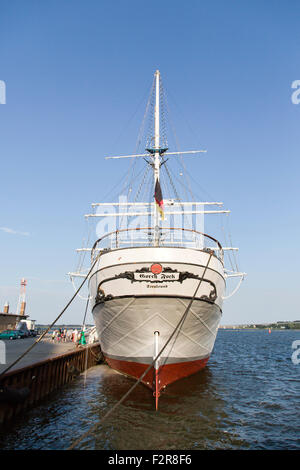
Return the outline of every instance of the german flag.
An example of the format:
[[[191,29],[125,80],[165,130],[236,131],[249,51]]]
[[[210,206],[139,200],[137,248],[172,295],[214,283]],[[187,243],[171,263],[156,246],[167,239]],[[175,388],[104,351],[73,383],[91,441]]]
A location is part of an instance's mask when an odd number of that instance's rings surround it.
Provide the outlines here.
[[[155,193],[154,195],[155,201],[158,207],[159,212],[161,216],[162,220],[164,220],[164,213],[163,200],[161,188],[160,184],[158,179],[156,180],[155,189]]]

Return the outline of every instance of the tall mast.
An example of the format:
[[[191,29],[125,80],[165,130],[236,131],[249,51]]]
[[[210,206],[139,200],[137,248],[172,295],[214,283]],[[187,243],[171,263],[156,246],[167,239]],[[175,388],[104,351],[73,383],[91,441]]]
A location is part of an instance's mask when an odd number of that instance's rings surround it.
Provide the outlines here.
[[[159,104],[160,106],[159,96],[160,74],[159,70],[158,69],[155,73],[156,85],[155,106],[154,126],[155,142],[155,150],[156,150],[155,154],[156,164],[158,161],[158,172],[159,170],[159,157],[160,135],[160,111]]]
[[[159,109],[160,101],[160,74],[159,70],[156,70],[155,75],[156,88],[155,91],[155,102],[154,125],[154,151],[155,149],[154,158],[154,187],[157,180],[159,181],[160,163],[160,151],[159,153],[160,145],[160,107]],[[159,245],[159,239],[160,235],[159,230],[159,213],[157,205],[155,203],[154,226],[154,245],[157,246]]]
[[[148,139],[149,148],[144,149],[149,153],[106,157],[112,159],[131,158],[148,157],[150,161],[146,160],[151,166],[153,170],[154,185],[154,189],[157,181],[160,182],[160,175],[161,157],[172,155],[193,154],[197,154],[202,152],[206,153],[206,150],[193,150],[182,152],[168,152],[167,143],[163,141],[161,144],[160,129],[160,74],[159,70],[155,70],[153,85],[151,89],[151,103],[153,98],[153,92],[155,93],[154,108],[154,139],[152,133],[150,141]],[[155,202],[153,205],[153,212],[151,211],[152,218],[153,242],[153,246],[159,246],[161,233],[160,220],[160,211],[158,206]],[[99,216],[96,214],[91,214],[87,217],[94,216]]]

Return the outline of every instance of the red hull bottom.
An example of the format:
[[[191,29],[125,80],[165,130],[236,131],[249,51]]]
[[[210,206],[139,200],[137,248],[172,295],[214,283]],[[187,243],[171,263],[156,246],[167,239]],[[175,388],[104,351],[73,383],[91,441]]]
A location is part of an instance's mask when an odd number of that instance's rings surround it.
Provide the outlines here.
[[[154,367],[150,369],[142,380],[144,384],[154,391],[154,395],[157,401],[161,390],[165,388],[168,385],[182,378],[192,375],[205,367],[209,357],[199,360],[168,364],[160,366],[156,374]],[[106,357],[105,359],[110,367],[122,373],[137,379],[142,375],[149,366],[149,364],[112,359],[113,358]]]

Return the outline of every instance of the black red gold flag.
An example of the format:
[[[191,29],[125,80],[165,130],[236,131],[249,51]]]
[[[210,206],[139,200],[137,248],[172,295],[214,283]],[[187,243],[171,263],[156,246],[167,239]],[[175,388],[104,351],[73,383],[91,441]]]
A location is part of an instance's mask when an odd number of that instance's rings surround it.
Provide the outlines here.
[[[158,207],[158,209],[163,220],[164,220],[164,215],[163,198],[160,184],[158,179],[156,180],[155,189],[155,193],[154,195],[156,203]]]

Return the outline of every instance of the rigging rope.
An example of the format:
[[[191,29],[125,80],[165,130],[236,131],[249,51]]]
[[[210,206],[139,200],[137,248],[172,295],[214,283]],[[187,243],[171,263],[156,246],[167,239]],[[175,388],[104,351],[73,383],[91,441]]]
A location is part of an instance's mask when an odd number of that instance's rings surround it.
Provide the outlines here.
[[[226,296],[222,296],[222,300],[226,300],[233,296],[238,290],[239,289],[241,284],[245,277],[243,274],[240,278],[240,279],[237,285],[233,291],[228,295]]]
[[[173,189],[175,196],[178,200],[180,204],[182,212],[183,212],[184,221],[190,229],[193,229],[193,218],[188,217],[188,215],[184,215],[184,207],[182,203],[181,199],[180,199],[173,181],[168,167],[166,163],[164,166],[164,167],[170,181],[170,183]]]
[[[141,143],[142,137],[144,133],[144,129],[149,107],[151,104],[151,100],[154,92],[155,86],[155,79],[153,79],[152,86],[150,92],[143,119],[141,124],[136,143],[134,153],[137,153],[139,147]],[[130,195],[132,182],[136,180],[137,178],[135,175],[135,171],[137,164],[138,159],[134,158],[131,162],[128,172],[128,177],[129,185],[127,195],[127,199],[129,202]],[[130,173],[131,174],[131,178],[129,180],[129,178]]]
[[[165,90],[163,91],[164,95],[164,99],[166,103],[167,112],[168,114],[168,118],[170,122],[170,128],[172,133],[173,133],[175,142],[175,146],[179,152],[180,150],[179,140],[175,129],[175,127],[171,118],[171,114],[170,109],[168,102],[167,97]],[[182,156],[180,156],[181,166],[183,170],[185,179],[188,187],[188,191],[189,191],[191,195],[193,200],[195,200],[192,190],[191,183],[189,179],[190,178],[187,178],[188,173],[185,166]],[[178,162],[178,157],[177,156],[174,160]]]
[[[94,425],[90,428],[76,440],[71,444],[67,450],[72,450],[85,438],[97,429],[100,424],[113,413],[114,410],[124,402],[124,401],[142,380],[145,376],[151,369],[155,363],[159,358],[170,342],[178,329],[181,329],[189,311],[198,291],[203,280],[212,256],[213,252],[211,251],[206,265],[201,278],[191,299],[181,318],[170,336],[162,348],[152,362],[131,388],[127,391],[119,401],[100,419],[100,422]]]
[[[88,308],[89,302],[91,297],[88,297],[85,310],[83,321],[82,326],[83,324],[83,326],[82,330],[85,326],[85,324]]]

